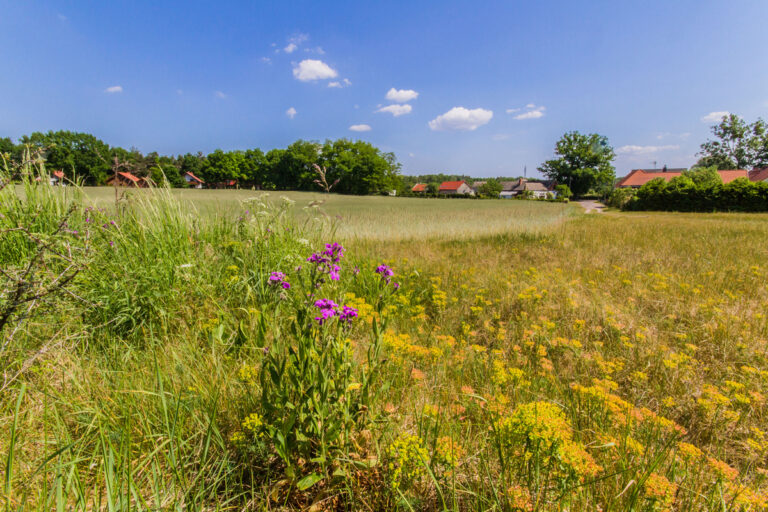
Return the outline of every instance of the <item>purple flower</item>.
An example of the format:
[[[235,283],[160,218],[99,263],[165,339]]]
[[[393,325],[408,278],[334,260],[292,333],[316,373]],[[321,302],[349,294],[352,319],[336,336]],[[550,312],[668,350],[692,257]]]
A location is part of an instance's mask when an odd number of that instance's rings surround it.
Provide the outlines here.
[[[393,286],[395,290],[399,289],[400,285],[400,284],[395,282],[394,284],[393,282]]]
[[[114,247],[115,246],[115,242],[113,241],[109,241],[109,245],[112,247]]]
[[[336,263],[340,261],[344,253],[344,249],[341,245],[336,242],[332,244],[326,244],[326,249],[321,253],[324,255],[329,257],[332,262]]]
[[[337,282],[340,278],[340,268],[339,266],[334,264],[335,265],[329,266],[329,273],[331,280],[336,280]]]
[[[359,267],[356,266],[353,271],[353,275],[355,275],[355,276],[359,274],[360,272],[360,271]]]
[[[316,307],[322,310],[334,310],[332,309],[339,307],[336,303],[329,299],[320,299],[314,303],[315,307]]]
[[[349,324],[352,320],[358,316],[358,309],[347,306],[343,306],[343,310],[338,313],[340,320],[345,321]]]
[[[394,273],[392,269],[386,265],[381,264],[383,265],[380,265],[376,268],[375,272],[379,274],[384,278],[388,278],[394,275]]]
[[[287,277],[284,273],[275,271],[271,273],[268,279],[269,284],[275,286],[279,285],[286,290],[290,289],[291,285],[286,281]]]

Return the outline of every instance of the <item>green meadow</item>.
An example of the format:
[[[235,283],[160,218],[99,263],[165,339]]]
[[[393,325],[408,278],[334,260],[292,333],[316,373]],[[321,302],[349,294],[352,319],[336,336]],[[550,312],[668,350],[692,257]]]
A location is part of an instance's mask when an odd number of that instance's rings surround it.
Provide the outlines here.
[[[767,216],[758,214],[583,213],[578,206],[529,201],[449,200],[220,190],[119,190],[105,188],[59,189],[29,183],[0,190],[0,357],[4,370],[0,388],[0,503],[8,510],[409,510],[642,511],[765,510],[768,493],[768,413]]]

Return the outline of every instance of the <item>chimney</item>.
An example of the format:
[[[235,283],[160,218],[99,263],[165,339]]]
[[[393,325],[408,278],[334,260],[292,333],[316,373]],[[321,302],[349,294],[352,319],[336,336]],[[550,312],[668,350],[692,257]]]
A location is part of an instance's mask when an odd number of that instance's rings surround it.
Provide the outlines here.
[[[663,167],[662,171],[666,173],[668,169],[667,170],[667,166],[666,163]]]

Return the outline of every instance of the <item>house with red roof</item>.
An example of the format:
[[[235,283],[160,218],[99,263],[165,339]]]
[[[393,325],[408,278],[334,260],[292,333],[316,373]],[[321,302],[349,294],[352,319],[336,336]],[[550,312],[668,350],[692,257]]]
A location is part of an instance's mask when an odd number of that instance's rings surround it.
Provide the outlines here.
[[[463,179],[459,181],[446,181],[441,183],[438,192],[441,195],[476,195],[472,189]]]
[[[56,185],[65,186],[64,180],[65,176],[63,170],[54,170],[49,177],[49,181],[51,185]]]
[[[416,183],[412,188],[410,192],[418,194],[422,194],[427,192],[427,184],[420,183]]]
[[[191,172],[185,172],[184,178],[187,184],[192,188],[202,189],[205,182],[197,177]]]
[[[639,188],[655,178],[661,178],[668,182],[677,177],[680,177],[686,169],[682,168],[669,169],[665,167],[661,169],[637,169],[633,170],[626,176],[617,182],[616,188]],[[728,183],[739,178],[749,178],[749,171],[741,169],[737,170],[721,170],[717,171],[721,178],[723,183]]]
[[[768,182],[768,167],[763,168],[757,168],[749,171],[749,177],[750,181],[755,182]]]
[[[147,188],[150,184],[148,180],[144,178],[140,178],[127,171],[125,172],[118,172],[107,181],[108,186],[128,187],[135,188]]]

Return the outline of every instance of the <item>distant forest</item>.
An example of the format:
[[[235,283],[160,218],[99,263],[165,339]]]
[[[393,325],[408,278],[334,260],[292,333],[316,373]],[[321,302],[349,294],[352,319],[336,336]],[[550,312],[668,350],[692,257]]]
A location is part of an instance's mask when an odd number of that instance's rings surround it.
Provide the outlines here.
[[[184,176],[188,171],[210,185],[235,181],[239,187],[267,190],[318,190],[322,188],[316,181],[318,175],[313,164],[326,169],[326,181],[333,192],[364,195],[386,193],[396,189],[398,195],[409,195],[414,183],[438,183],[451,180],[464,180],[470,183],[483,179],[460,174],[429,174],[406,176],[401,174],[401,166],[393,153],[382,151],[368,142],[343,139],[327,140],[323,143],[299,140],[282,149],[271,149],[265,152],[258,148],[233,151],[216,150],[206,155],[201,152],[181,155],[161,155],[155,152],[145,154],[134,148],[128,149],[110,145],[91,134],[67,131],[48,131],[22,136],[15,142],[9,138],[0,138],[0,152],[9,167],[19,166],[26,148],[44,157],[47,171],[62,170],[68,179],[92,186],[104,185],[113,174],[116,158],[121,171],[128,171],[139,177],[148,177],[158,184],[166,183],[173,187],[187,187]],[[499,177],[498,181],[515,179]]]

